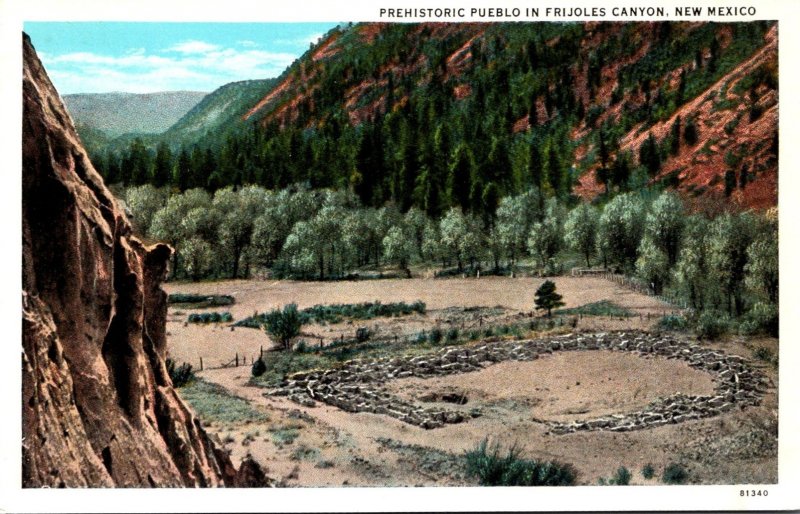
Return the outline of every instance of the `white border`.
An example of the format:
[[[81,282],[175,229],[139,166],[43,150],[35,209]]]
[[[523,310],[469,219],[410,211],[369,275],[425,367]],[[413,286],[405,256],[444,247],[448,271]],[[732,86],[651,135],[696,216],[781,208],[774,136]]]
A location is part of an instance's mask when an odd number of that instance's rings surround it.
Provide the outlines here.
[[[194,0],[80,0],[0,0],[0,92],[2,128],[0,135],[0,172],[3,176],[2,229],[0,320],[4,336],[0,345],[0,413],[3,421],[0,431],[0,512],[66,511],[222,511],[455,511],[608,510],[679,510],[800,509],[800,496],[795,485],[800,484],[800,410],[796,402],[800,381],[794,367],[798,360],[798,344],[792,336],[800,333],[796,313],[799,305],[797,288],[789,288],[798,283],[798,245],[800,238],[800,208],[792,200],[798,190],[797,128],[800,123],[797,58],[800,47],[800,33],[797,29],[800,1],[731,1],[730,5],[756,6],[756,17],[715,18],[711,21],[779,20],[780,95],[786,100],[780,105],[780,213],[781,311],[779,484],[746,487],[769,490],[768,498],[741,498],[739,486],[669,486],[538,488],[378,488],[217,490],[20,490],[20,342],[21,198],[21,123],[21,33],[23,21],[311,21],[438,21],[430,19],[383,20],[378,18],[379,7],[499,7],[564,6],[562,2],[521,1],[489,2],[473,1],[357,1],[305,0],[269,3],[252,0],[225,0],[224,4],[209,4]],[[677,6],[718,6],[724,3],[707,0],[661,1],[634,0],[605,3],[577,0],[568,3],[572,7],[621,6],[664,6],[669,13]],[[466,18],[462,21],[504,21],[500,19]],[[606,15],[607,21],[634,21],[648,18],[613,19]]]

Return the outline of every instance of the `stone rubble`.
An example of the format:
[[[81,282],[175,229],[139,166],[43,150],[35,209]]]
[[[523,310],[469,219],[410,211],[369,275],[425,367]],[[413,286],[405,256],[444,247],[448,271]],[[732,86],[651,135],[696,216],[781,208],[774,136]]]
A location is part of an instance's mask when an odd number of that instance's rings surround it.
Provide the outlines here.
[[[332,405],[348,412],[368,412],[386,415],[427,430],[465,421],[469,417],[464,412],[422,407],[400,399],[386,391],[383,385],[390,380],[411,377],[423,378],[478,371],[497,362],[508,361],[531,361],[544,354],[560,351],[608,350],[634,353],[643,357],[654,356],[683,360],[690,366],[712,374],[715,385],[714,394],[709,396],[692,396],[679,393],[656,400],[640,411],[572,422],[542,421],[554,435],[583,431],[604,430],[616,432],[630,431],[718,415],[733,408],[758,405],[769,386],[768,377],[749,367],[745,359],[676,339],[670,335],[635,332],[607,332],[591,334],[571,334],[544,339],[517,341],[496,341],[468,347],[446,347],[425,356],[348,361],[335,369],[306,371],[293,374],[276,389],[266,395],[285,396],[302,406],[315,406],[317,401]]]

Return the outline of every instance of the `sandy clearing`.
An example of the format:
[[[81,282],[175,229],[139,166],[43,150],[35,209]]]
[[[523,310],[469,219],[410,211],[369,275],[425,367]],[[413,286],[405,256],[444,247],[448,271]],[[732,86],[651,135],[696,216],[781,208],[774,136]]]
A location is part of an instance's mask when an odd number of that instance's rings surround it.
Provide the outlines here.
[[[454,392],[466,395],[469,401],[461,409],[468,410],[476,406],[483,407],[499,403],[515,405],[515,410],[541,420],[569,421],[630,412],[643,408],[659,397],[668,396],[679,392],[692,395],[711,395],[715,386],[710,375],[689,367],[683,362],[661,358],[643,358],[633,354],[607,351],[560,352],[529,362],[508,361],[499,363],[477,372],[429,378],[408,378],[389,382],[388,389],[401,397],[422,404],[420,397],[431,392]]]
[[[163,286],[168,293],[229,294],[235,297],[237,303],[229,308],[236,319],[251,315],[254,311],[263,312],[295,301],[301,309],[318,304],[352,303],[378,301],[385,303],[422,300],[429,309],[439,309],[451,306],[500,306],[519,311],[533,310],[534,293],[544,280],[539,278],[484,277],[479,279],[473,278],[429,279],[425,278],[322,282],[240,280],[194,283],[167,283]],[[601,278],[585,277],[554,277],[554,281],[567,306],[573,307],[608,299],[638,312],[660,312],[674,309],[654,298],[636,293]]]
[[[509,310],[509,315],[533,310],[533,293],[544,280],[536,278],[483,277],[440,279],[425,278],[327,282],[240,280],[194,283],[168,283],[164,286],[168,293],[223,294],[233,295],[237,302],[229,307],[213,309],[230,311],[237,320],[294,302],[301,308],[320,304],[351,303],[380,301],[384,303],[424,301],[428,309],[427,316],[413,316],[394,319],[379,319],[358,323],[385,334],[400,334],[423,330],[437,323],[438,311],[450,307],[487,307],[502,306]],[[189,313],[199,311],[170,306],[167,325],[169,354],[178,362],[187,362],[198,368],[201,356],[206,367],[215,367],[233,360],[237,353],[249,362],[258,355],[262,346],[266,350],[274,345],[266,334],[258,330],[217,325],[204,326],[185,323]],[[675,309],[654,298],[628,290],[602,278],[555,277],[554,281],[567,306],[574,307],[603,300],[610,300],[649,319],[597,319],[585,317],[579,328],[608,330],[648,328],[658,316]],[[341,335],[351,338],[356,327],[346,324],[304,327],[303,332],[309,334],[308,341],[317,345],[317,335],[328,341]]]

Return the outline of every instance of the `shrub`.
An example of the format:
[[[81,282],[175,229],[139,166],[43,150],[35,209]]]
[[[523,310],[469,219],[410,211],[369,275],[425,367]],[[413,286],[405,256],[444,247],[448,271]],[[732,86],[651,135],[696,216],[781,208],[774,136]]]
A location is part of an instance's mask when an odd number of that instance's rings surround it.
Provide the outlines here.
[[[642,474],[644,478],[648,480],[652,479],[655,475],[655,470],[652,464],[648,462],[642,469]]]
[[[555,313],[565,315],[605,316],[614,317],[629,317],[633,315],[633,312],[608,300],[603,300],[573,308],[556,310]]]
[[[777,338],[779,334],[779,316],[778,309],[773,305],[762,302],[756,302],[746,315],[740,326],[740,331],[747,335],[761,332]]]
[[[333,360],[327,356],[314,353],[282,352],[272,352],[264,354],[264,361],[266,368],[264,374],[252,382],[255,384],[270,387],[278,386],[288,375],[297,372],[316,368],[331,367]]]
[[[339,323],[346,320],[363,320],[381,317],[408,315],[415,312],[423,315],[426,311],[426,303],[419,301],[409,304],[403,302],[384,304],[377,302],[372,303],[317,305],[299,311],[299,316],[302,324],[319,323]],[[266,324],[269,314],[256,314],[240,321],[235,325],[251,328],[258,328]]]
[[[759,360],[766,362],[771,362],[773,359],[773,352],[769,348],[763,347],[758,347],[753,353],[754,357]]]
[[[283,310],[274,310],[266,315],[265,324],[266,331],[277,340],[282,347],[287,350],[291,349],[292,341],[300,333],[301,321],[300,316],[296,304],[292,303],[284,306]]]
[[[676,463],[670,463],[664,470],[662,477],[662,481],[667,484],[684,484],[688,479],[688,472],[682,464]]]
[[[450,328],[448,331],[446,336],[447,342],[454,342],[458,339],[459,335],[459,330],[456,328]]]
[[[254,362],[251,368],[251,372],[253,377],[258,377],[264,374],[267,368],[265,362],[260,356],[259,359]]]
[[[305,353],[309,352],[309,348],[307,343],[304,339],[300,339],[296,344],[293,349],[294,352],[299,353]]]
[[[230,312],[211,312],[207,313],[193,313],[188,316],[188,322],[205,324],[212,323],[223,323],[232,322],[233,318]]]
[[[365,327],[357,327],[355,335],[357,342],[364,342],[370,339],[372,334],[369,328]]]
[[[170,358],[166,358],[166,367],[174,388],[179,388],[184,386],[191,382],[194,378],[194,372],[191,364],[183,363],[176,368],[175,362]]]
[[[703,339],[713,340],[718,338],[725,333],[726,333],[729,327],[729,320],[727,316],[721,312],[710,310],[702,311],[695,324],[695,332],[698,338]]]
[[[669,331],[680,331],[688,329],[688,322],[686,318],[679,315],[675,315],[669,314],[664,316],[658,321],[657,326],[659,329]]]
[[[203,295],[179,293],[175,293],[168,296],[168,304],[191,304],[194,308],[213,307],[227,306],[235,303],[234,297],[227,295]]]
[[[435,327],[430,331],[429,338],[429,342],[432,344],[437,344],[441,342],[443,335],[442,331],[439,327]]]
[[[467,452],[465,456],[467,472],[467,476],[477,477],[481,486],[551,486],[574,485],[577,475],[573,466],[556,462],[530,460],[520,458],[516,447],[511,447],[505,457],[501,457],[499,445],[495,444],[489,450],[488,440],[484,439],[474,450]]]
[[[624,466],[620,466],[617,470],[614,476],[613,480],[613,484],[618,485],[629,485],[632,476],[630,471]]]
[[[418,344],[423,344],[428,341],[428,337],[425,331],[422,331],[417,334],[415,342]]]

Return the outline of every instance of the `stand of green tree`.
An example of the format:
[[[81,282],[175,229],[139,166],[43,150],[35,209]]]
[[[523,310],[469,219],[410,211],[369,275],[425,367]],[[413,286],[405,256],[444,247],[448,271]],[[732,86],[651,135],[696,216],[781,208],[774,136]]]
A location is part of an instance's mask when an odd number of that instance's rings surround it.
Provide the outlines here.
[[[772,210],[763,215],[751,213],[726,213],[710,219],[698,214],[688,215],[678,194],[664,191],[650,202],[645,194],[621,193],[601,207],[581,204],[570,210],[555,198],[546,199],[537,189],[502,198],[486,219],[453,206],[436,219],[413,207],[404,213],[392,204],[380,208],[364,207],[354,193],[293,187],[274,192],[257,186],[219,189],[213,196],[200,188],[170,195],[166,190],[147,185],[127,189],[125,198],[137,230],[148,238],[168,242],[176,249],[172,264],[172,277],[192,279],[249,277],[254,269],[269,270],[273,276],[323,280],[347,278],[362,269],[405,268],[413,264],[457,269],[459,273],[489,272],[510,273],[524,259],[542,275],[560,274],[569,255],[578,256],[577,262],[602,266],[640,278],[656,295],[666,291],[683,296],[696,311],[714,310],[737,318],[754,311],[762,320],[777,319],[778,291],[777,210]]]

